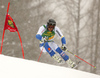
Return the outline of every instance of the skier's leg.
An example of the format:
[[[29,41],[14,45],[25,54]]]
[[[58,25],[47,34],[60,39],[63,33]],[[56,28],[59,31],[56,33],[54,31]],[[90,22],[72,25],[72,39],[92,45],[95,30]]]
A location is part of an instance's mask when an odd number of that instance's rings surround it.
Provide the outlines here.
[[[69,58],[68,54],[67,56],[66,53],[61,50],[59,46],[56,50],[65,61],[67,61]]]
[[[44,46],[44,47],[51,57],[55,54],[55,53],[48,44],[48,42],[46,42]]]
[[[62,61],[55,53],[49,45],[48,42],[46,42],[44,48],[45,46],[46,51],[48,52],[51,57],[59,63]]]
[[[56,51],[57,50],[58,46],[55,42],[49,42],[48,45],[53,49],[51,50]],[[66,61],[68,59],[68,55],[67,57],[66,53],[64,57],[62,53],[61,57]],[[61,48],[60,51],[57,51],[60,55],[60,52],[62,52]],[[63,53],[64,53],[64,52],[63,51]],[[59,56],[59,58],[60,58],[60,57]]]
[[[60,55],[66,62],[69,58],[70,57],[66,55],[65,52],[62,51],[58,45],[54,42],[49,42],[48,45],[49,43],[49,47],[50,45],[52,49],[60,54]]]
[[[76,64],[72,61],[70,60],[69,56],[65,55],[67,54],[61,50],[59,46],[56,50],[67,63],[71,68],[75,68],[76,66]]]

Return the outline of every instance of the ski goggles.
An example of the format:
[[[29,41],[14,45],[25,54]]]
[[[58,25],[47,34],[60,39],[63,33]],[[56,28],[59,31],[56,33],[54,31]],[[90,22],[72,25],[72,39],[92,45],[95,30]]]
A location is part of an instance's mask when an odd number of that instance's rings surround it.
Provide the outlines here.
[[[53,28],[53,30],[55,26],[50,25],[50,26],[47,27],[49,28]]]
[[[53,25],[51,26],[53,26],[57,25],[54,23],[49,23],[49,26]]]

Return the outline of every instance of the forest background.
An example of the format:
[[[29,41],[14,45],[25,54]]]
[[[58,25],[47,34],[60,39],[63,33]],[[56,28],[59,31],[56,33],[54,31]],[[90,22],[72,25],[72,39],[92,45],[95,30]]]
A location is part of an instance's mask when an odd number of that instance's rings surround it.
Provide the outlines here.
[[[89,72],[100,75],[100,52],[99,44],[100,46],[100,4],[100,0],[0,0],[0,43],[1,45],[3,31],[5,20],[8,3],[9,2],[10,2],[10,6],[9,11],[10,16],[12,17],[15,22],[21,36],[24,50],[25,55],[25,59],[37,61],[41,52],[39,48],[39,42],[35,37],[39,27],[47,23],[48,19],[52,18],[52,19],[56,20],[57,24],[57,25],[61,30],[66,39],[66,45],[69,50],[79,56],[93,65],[97,67],[96,69],[92,67],[84,62],[83,62],[79,65],[77,69],[80,70],[84,71]],[[5,35],[3,45],[3,49],[2,54],[9,56],[21,58],[23,58],[22,55],[20,41],[16,32],[10,32],[8,29],[5,33]],[[41,57],[40,62],[46,63],[54,65],[67,67],[67,64],[60,65],[50,57],[48,53],[43,53]],[[55,41],[60,47],[61,45],[61,43],[59,37],[56,36]],[[76,58],[70,54],[66,52],[70,57],[73,61],[78,61],[80,60]]]

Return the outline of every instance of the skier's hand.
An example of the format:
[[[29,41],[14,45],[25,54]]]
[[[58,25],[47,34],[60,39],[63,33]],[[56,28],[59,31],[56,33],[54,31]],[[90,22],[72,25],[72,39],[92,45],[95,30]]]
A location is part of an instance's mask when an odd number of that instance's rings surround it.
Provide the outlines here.
[[[61,48],[64,52],[65,50],[66,52],[67,48],[65,44],[62,44]]]
[[[48,37],[45,36],[44,38],[43,36],[41,41],[43,42],[47,42],[48,41]]]

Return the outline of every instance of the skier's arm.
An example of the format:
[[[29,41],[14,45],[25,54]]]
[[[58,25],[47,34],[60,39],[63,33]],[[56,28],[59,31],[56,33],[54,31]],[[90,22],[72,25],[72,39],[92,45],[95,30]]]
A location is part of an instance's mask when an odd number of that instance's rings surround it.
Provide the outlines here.
[[[61,39],[62,44],[61,49],[64,51],[66,51],[67,47],[66,49],[66,42],[65,38],[58,27],[56,27],[56,33]]]
[[[36,38],[39,40],[43,39],[41,38],[43,37],[39,34],[36,34]]]
[[[66,42],[65,38],[62,33],[58,27],[55,28],[56,33],[61,39],[62,45],[65,44],[66,44]]]
[[[62,44],[66,44],[66,41],[64,36],[62,36],[61,40]]]
[[[36,35],[36,37],[38,40],[42,40],[42,34],[45,30],[43,26],[41,26],[38,31]]]

